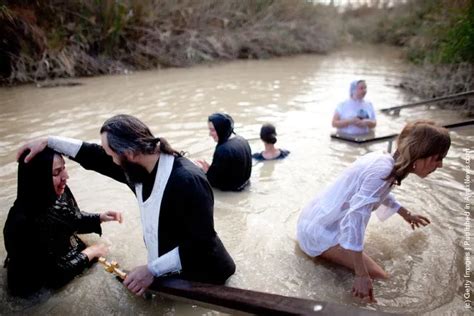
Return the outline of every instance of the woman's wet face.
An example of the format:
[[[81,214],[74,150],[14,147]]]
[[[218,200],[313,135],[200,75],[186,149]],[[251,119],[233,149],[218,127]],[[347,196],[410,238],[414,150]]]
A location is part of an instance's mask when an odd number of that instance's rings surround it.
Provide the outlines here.
[[[54,155],[52,170],[53,182],[53,184],[56,194],[58,197],[63,194],[66,186],[67,180],[69,177],[67,171],[66,172],[65,162],[62,156],[57,154]]]
[[[219,138],[218,140],[218,135],[216,131],[213,123],[212,122],[208,122],[209,134],[209,136],[211,136],[215,142],[218,142]]]
[[[433,172],[438,168],[442,168],[443,164],[443,158],[439,158],[438,155],[434,155],[436,156],[431,156],[423,159],[419,159],[415,162],[414,167],[413,173],[414,173],[423,179]]]
[[[360,100],[364,98],[367,92],[367,86],[365,82],[359,82],[357,85],[356,89],[354,93],[354,98]]]

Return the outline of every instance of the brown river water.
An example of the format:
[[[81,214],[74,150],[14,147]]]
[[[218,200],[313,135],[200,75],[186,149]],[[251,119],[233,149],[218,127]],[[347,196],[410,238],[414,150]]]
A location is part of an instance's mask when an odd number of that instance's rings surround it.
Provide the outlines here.
[[[366,79],[368,87],[367,99],[373,102],[375,110],[414,101],[396,86],[409,69],[392,48],[368,46],[345,49],[326,55],[307,55],[256,61],[239,61],[206,65],[185,69],[170,69],[132,73],[127,75],[77,79],[82,85],[70,87],[40,88],[30,85],[0,89],[0,222],[2,226],[16,195],[16,149],[29,139],[49,135],[58,135],[99,142],[99,128],[106,119],[115,114],[124,113],[135,115],[144,121],[156,136],[166,137],[175,148],[187,151],[190,158],[211,160],[215,144],[207,133],[207,115],[217,111],[230,112],[236,123],[236,133],[248,138],[254,152],[264,149],[258,137],[261,123],[274,122],[279,133],[277,146],[292,151],[288,159],[254,164],[250,187],[239,193],[215,192],[215,225],[218,233],[237,264],[237,273],[227,282],[231,286],[402,314],[469,315],[464,306],[465,283],[474,279],[464,276],[468,266],[462,245],[465,240],[465,179],[468,166],[466,150],[473,150],[474,138],[473,128],[462,128],[451,131],[452,145],[442,168],[424,180],[410,174],[401,187],[394,188],[394,195],[409,210],[427,215],[433,224],[414,232],[397,214],[382,224],[375,216],[369,221],[365,251],[390,273],[390,280],[373,282],[378,304],[362,305],[351,299],[352,273],[347,270],[308,258],[296,246],[296,222],[301,208],[359,156],[368,152],[387,149],[387,143],[356,145],[330,139],[332,114],[337,103],[347,98],[350,82],[355,79]],[[129,315],[134,314],[211,315],[217,312],[195,305],[160,297],[148,301],[134,296],[97,264],[59,291],[44,291],[32,300],[13,299],[6,293],[6,269],[0,269],[0,314],[77,315]],[[139,212],[134,195],[126,186],[82,168],[68,160],[69,185],[82,210],[92,212],[118,210],[124,213],[124,224],[104,223],[102,237],[94,235],[83,236],[88,243],[103,242],[110,246],[109,259],[118,261],[125,269],[146,263],[146,252],[142,238]],[[377,136],[398,132],[409,119],[428,118],[444,124],[465,120],[460,112],[418,107],[404,110],[396,118],[378,112]],[[0,239],[0,260],[6,257],[2,235]],[[36,267],[32,257],[31,268]]]

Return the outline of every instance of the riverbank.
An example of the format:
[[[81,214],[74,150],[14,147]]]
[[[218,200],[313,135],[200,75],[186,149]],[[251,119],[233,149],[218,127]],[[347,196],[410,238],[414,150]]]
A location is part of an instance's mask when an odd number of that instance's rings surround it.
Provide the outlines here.
[[[334,7],[312,4],[302,0],[247,0],[159,1],[72,0],[59,4],[54,1],[28,2],[6,1],[0,7],[0,33],[4,38],[0,45],[0,80],[3,84],[34,82],[49,79],[124,73],[131,71],[167,67],[185,67],[200,63],[222,60],[243,59],[258,59],[304,53],[326,53],[337,45],[340,30],[337,12]]]
[[[301,0],[229,0],[177,1],[155,0],[134,1],[118,0],[74,0],[62,3],[50,0],[33,2],[4,1],[0,6],[0,85],[36,82],[38,87],[49,87],[51,79],[91,76],[106,74],[126,74],[134,71],[174,67],[188,67],[197,64],[238,59],[261,59],[305,53],[325,54],[342,44],[369,43],[392,45],[405,51],[405,59],[412,63],[412,70],[399,82],[398,86],[418,98],[427,99],[474,90],[474,3],[467,0],[448,1],[444,0],[410,1],[390,7],[387,1],[378,2],[378,6],[361,6],[340,12],[337,7],[317,4]],[[465,103],[460,104],[470,115],[474,114],[474,106]]]
[[[410,0],[393,7],[383,6],[375,7],[362,6],[343,12],[344,30],[354,41],[366,42],[374,44],[388,44],[402,49],[405,55],[405,59],[411,62],[412,71],[400,82],[400,87],[422,99],[429,99],[474,90],[474,2],[467,0],[436,0],[416,1]],[[467,109],[474,116],[474,105],[459,104]]]

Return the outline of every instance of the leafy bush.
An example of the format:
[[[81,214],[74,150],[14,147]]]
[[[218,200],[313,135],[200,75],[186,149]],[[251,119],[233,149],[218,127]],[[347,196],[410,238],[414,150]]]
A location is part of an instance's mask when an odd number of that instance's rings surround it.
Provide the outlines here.
[[[324,53],[336,45],[340,32],[337,13],[334,8],[315,4],[302,0],[175,0],[46,0],[26,1],[7,1],[0,11],[0,33],[12,35],[5,40],[4,65],[8,64],[8,71],[0,66],[0,81],[17,82],[34,81],[54,77],[67,77],[119,72],[129,69],[145,69],[162,66],[187,66],[216,59],[257,58],[303,53]]]

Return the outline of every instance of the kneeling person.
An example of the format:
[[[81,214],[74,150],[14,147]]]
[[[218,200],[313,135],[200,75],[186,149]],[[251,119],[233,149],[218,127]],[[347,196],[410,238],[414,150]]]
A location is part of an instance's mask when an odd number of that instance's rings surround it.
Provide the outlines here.
[[[235,264],[214,230],[213,213],[214,200],[213,193],[204,173],[193,163],[171,147],[165,139],[154,137],[148,127],[135,117],[127,115],[117,115],[107,120],[100,129],[102,146],[77,140],[54,137],[39,140],[25,146],[34,152],[47,145],[66,154],[87,169],[93,170],[126,184],[136,195],[141,215],[143,235],[148,254],[148,263],[132,269],[123,283],[133,292],[140,295],[151,285],[155,278],[174,273],[180,273],[181,278],[208,283],[223,284],[235,271]]]
[[[252,167],[252,160],[251,149],[247,140],[240,136],[231,137],[234,132],[234,121],[230,115],[222,113],[215,113],[208,117],[209,134],[217,143],[211,165],[203,160],[198,160],[197,164],[204,170],[211,185],[224,191],[239,191],[245,188],[249,183]]]
[[[20,158],[18,170],[18,189],[17,198],[8,215],[4,228],[4,243],[8,254],[6,260],[8,287],[12,295],[25,297],[33,294],[43,287],[57,288],[64,285],[85,270],[94,259],[107,253],[106,245],[98,244],[87,246],[76,234],[93,233],[101,234],[101,223],[107,221],[121,221],[121,213],[111,211],[100,214],[91,214],[80,211],[72,193],[66,184],[68,177],[63,157],[50,149],[45,149],[34,157],[27,165],[23,161],[26,153]]]

